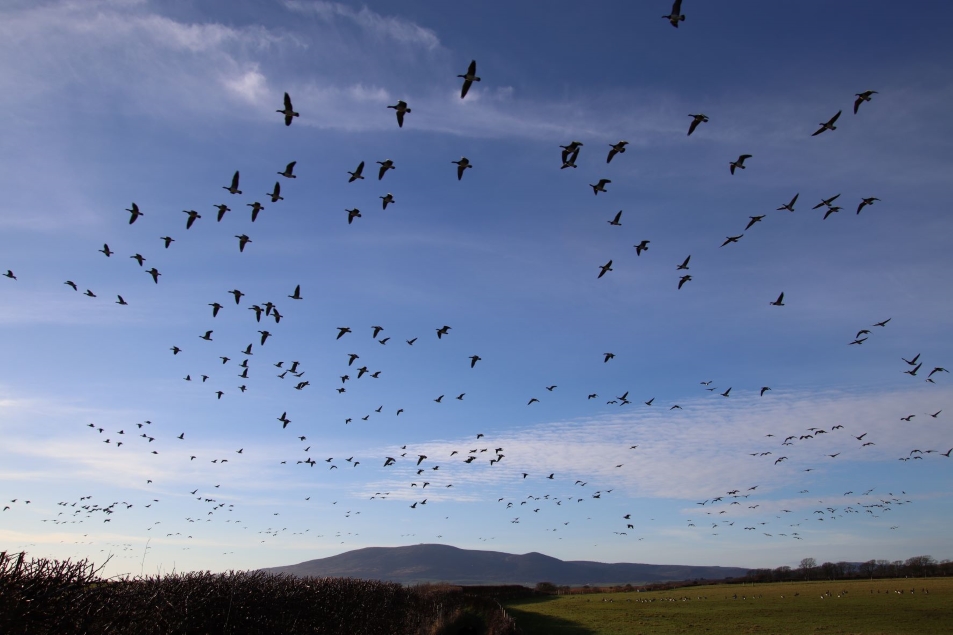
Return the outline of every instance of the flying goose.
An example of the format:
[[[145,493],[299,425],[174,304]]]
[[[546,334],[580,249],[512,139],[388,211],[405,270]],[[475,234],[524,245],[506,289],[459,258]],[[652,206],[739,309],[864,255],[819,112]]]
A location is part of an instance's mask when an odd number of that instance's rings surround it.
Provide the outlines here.
[[[823,206],[831,207],[832,202],[838,198],[841,194],[839,193],[827,199],[821,199],[823,200],[811,209],[818,209]]]
[[[688,116],[694,118],[690,125],[687,135],[690,136],[695,130],[700,123],[707,122],[710,120],[706,115],[702,114],[689,114]]]
[[[769,304],[776,306],[784,306],[783,301],[784,295],[783,291],[775,301],[769,302]]]
[[[480,77],[476,76],[476,62],[474,59],[469,65],[466,74],[456,76],[464,79],[461,92],[461,99],[463,99],[467,94],[471,86],[473,81],[481,81]]]
[[[597,277],[597,279],[603,277],[606,272],[614,270],[611,267],[613,261],[611,259],[604,265],[600,266],[600,272]],[[606,362],[609,359],[607,358]]]
[[[239,183],[239,171],[236,171],[233,176],[231,182],[230,187],[222,186],[222,188],[227,190],[232,194],[242,194],[241,190],[238,189]]]
[[[252,215],[251,219],[254,223],[259,213],[265,207],[259,203],[261,202],[256,201],[250,204],[245,204],[253,209],[251,210]]]
[[[190,229],[193,224],[194,224],[195,220],[201,218],[200,214],[194,210],[183,210],[183,213],[186,213],[188,216],[186,228]]]
[[[212,205],[218,209],[217,218],[217,222],[221,222],[224,216],[231,209],[227,205],[223,204]]]
[[[298,178],[293,173],[294,168],[296,164],[296,161],[291,161],[293,162],[288,163],[284,171],[282,172],[278,172],[277,174],[284,177],[289,178]]]
[[[785,204],[778,208],[777,207],[777,211],[786,210],[790,212],[794,212],[794,205],[797,200],[799,193],[797,193],[788,204]]]
[[[405,113],[410,113],[411,109],[407,107],[407,103],[402,100],[398,100],[397,104],[392,106],[386,106],[391,109],[395,109],[398,125],[402,128]]]
[[[610,225],[617,226],[621,226],[621,222],[620,221],[622,213],[621,209],[615,216],[612,220],[607,221]]]
[[[110,257],[115,252],[110,250],[108,244],[104,244],[103,249],[99,250],[98,251],[105,254],[107,256],[105,257]]]
[[[472,168],[472,164],[470,164],[469,160],[464,156],[458,161],[453,161],[451,162],[457,165],[457,169],[458,181],[461,180],[464,172],[468,168]]]
[[[637,249],[637,256],[641,255],[642,251],[647,251],[649,242],[651,241],[647,240],[643,240],[638,244],[633,246]]]
[[[376,162],[382,166],[379,170],[379,180],[381,180],[385,174],[389,169],[395,169],[393,161],[389,159],[383,161]]]
[[[678,28],[678,23],[685,20],[685,16],[681,14],[681,4],[682,0],[674,0],[670,14],[661,16],[663,19],[667,19],[673,27]]]
[[[266,195],[271,197],[271,202],[275,203],[279,200],[285,200],[280,194],[280,184],[277,180],[271,193],[266,193]]]
[[[358,179],[364,179],[362,173],[365,164],[362,160],[354,172],[347,172],[350,176],[349,183],[354,181]]]
[[[859,214],[864,207],[869,205],[873,205],[874,201],[878,201],[881,199],[874,197],[867,198],[863,198],[857,209],[856,214]]]
[[[834,124],[840,116],[842,111],[839,110],[833,117],[825,123],[820,123],[821,128],[815,132],[810,136],[816,136],[827,130],[836,130],[836,126]]]
[[[607,179],[600,179],[597,184],[589,184],[593,189],[596,196],[600,191],[606,193],[605,185],[611,183],[611,180]]]
[[[378,197],[382,199],[382,209],[386,210],[387,205],[395,202],[392,194],[387,192],[387,196]]]
[[[692,280],[692,276],[690,275],[685,275],[680,278],[678,285],[678,289],[681,289],[683,285],[687,282]]]
[[[572,155],[578,153],[578,151],[584,144],[580,142],[576,141],[571,141],[568,145],[564,146],[560,146],[562,149],[562,153],[561,155],[563,163],[566,163],[567,159]]]
[[[137,203],[133,202],[130,209],[124,210],[131,213],[131,217],[129,221],[130,226],[136,221],[139,216],[143,216],[144,214],[140,212]]]
[[[244,234],[234,236],[239,239],[239,244],[240,252],[243,252],[244,248],[246,244],[252,242],[250,238]]]
[[[683,262],[683,263],[677,266],[677,270],[688,270],[690,266],[688,266],[691,256],[690,254]]]
[[[284,94],[283,103],[284,107],[283,110],[276,110],[276,112],[284,115],[285,125],[290,127],[293,117],[298,117],[300,113],[293,111],[292,103],[289,95],[286,91]]]
[[[753,156],[749,154],[743,154],[735,161],[730,163],[730,171],[733,176],[736,168],[743,169],[747,169],[743,162],[747,159]]]
[[[614,144],[612,144],[606,160],[607,164],[611,162],[612,158],[618,153],[624,153],[626,149],[625,147],[630,142],[622,140]]]
[[[359,208],[354,208],[352,209],[348,209],[344,210],[348,213],[348,224],[352,224],[354,218],[358,218],[362,217]]]
[[[868,90],[862,93],[856,94],[857,99],[855,101],[853,111],[856,115],[861,104],[861,103],[870,101],[873,94],[877,94],[877,91]]]

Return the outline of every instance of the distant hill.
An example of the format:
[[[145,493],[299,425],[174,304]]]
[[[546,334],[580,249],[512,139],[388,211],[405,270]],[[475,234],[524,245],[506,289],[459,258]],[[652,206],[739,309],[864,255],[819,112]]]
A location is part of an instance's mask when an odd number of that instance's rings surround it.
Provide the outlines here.
[[[351,551],[327,558],[312,560],[293,565],[267,568],[262,571],[300,576],[331,577],[348,577],[398,582],[403,584],[426,582],[445,582],[457,584],[534,584],[545,581],[560,585],[578,585],[639,584],[690,579],[718,579],[745,575],[749,569],[727,567],[637,564],[633,563],[605,563],[586,561],[564,561],[535,552],[521,555],[493,551],[469,550],[438,544],[422,544],[402,547],[372,547]]]

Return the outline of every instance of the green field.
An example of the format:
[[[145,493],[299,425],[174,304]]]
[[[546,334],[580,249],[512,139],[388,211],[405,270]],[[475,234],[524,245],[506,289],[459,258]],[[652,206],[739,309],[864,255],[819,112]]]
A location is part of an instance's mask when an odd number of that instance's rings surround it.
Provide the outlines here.
[[[870,581],[802,582],[687,587],[670,591],[612,593],[563,596],[516,601],[507,604],[506,609],[526,635],[652,635],[702,633],[710,635],[770,634],[881,635],[953,633],[953,578],[909,578]]]

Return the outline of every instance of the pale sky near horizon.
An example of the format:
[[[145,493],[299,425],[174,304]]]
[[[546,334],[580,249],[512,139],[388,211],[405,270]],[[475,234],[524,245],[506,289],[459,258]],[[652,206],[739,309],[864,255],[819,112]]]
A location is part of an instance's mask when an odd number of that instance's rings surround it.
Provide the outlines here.
[[[432,543],[580,560],[764,567],[830,560],[953,558],[948,529],[953,513],[953,376],[939,368],[953,368],[953,222],[947,210],[952,154],[953,48],[944,30],[953,8],[935,1],[905,13],[889,2],[684,2],[678,30],[662,18],[671,2],[482,2],[465,8],[421,1],[341,3],[307,0],[216,2],[95,1],[7,2],[0,10],[0,274],[0,334],[0,510],[0,549],[110,562],[108,574],[285,566],[362,547]],[[575,168],[561,169],[560,145],[582,142]],[[472,59],[481,78],[461,100],[461,78]],[[279,112],[286,91],[299,115],[287,128]],[[281,323],[248,309],[268,302],[279,307]],[[399,128],[392,108],[400,99],[412,109]],[[811,208],[839,193],[837,214]],[[452,162],[466,156],[472,165],[458,181]],[[688,137],[689,112],[709,117]],[[836,130],[811,135],[839,110]],[[630,143],[607,164],[607,151],[621,139]],[[878,91],[853,114],[856,93]],[[743,153],[752,155],[733,176],[728,165]],[[242,195],[224,191],[238,169]],[[277,376],[297,361],[302,377]],[[361,160],[365,179],[347,182]],[[183,209],[201,214],[190,230]],[[145,214],[129,225],[132,202]],[[277,175],[293,160],[295,179]],[[776,210],[798,194],[794,212]],[[378,180],[379,161],[396,166]],[[249,204],[265,206],[253,224]],[[284,200],[268,198],[277,180]],[[589,185],[612,180],[597,196]],[[215,204],[231,208],[218,223]],[[236,235],[252,239],[240,253]]]

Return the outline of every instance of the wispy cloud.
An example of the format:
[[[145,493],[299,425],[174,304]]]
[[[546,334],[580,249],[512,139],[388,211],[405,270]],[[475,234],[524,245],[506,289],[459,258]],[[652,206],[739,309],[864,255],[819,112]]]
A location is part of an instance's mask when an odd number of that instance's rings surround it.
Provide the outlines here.
[[[440,46],[440,41],[435,32],[408,20],[394,16],[385,16],[375,12],[366,7],[356,10],[344,4],[319,0],[285,0],[285,6],[291,11],[314,16],[327,22],[332,22],[339,19],[353,23],[363,30],[379,38],[392,40],[402,44],[421,46],[427,49],[432,50]]]

